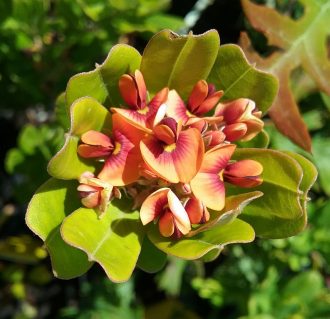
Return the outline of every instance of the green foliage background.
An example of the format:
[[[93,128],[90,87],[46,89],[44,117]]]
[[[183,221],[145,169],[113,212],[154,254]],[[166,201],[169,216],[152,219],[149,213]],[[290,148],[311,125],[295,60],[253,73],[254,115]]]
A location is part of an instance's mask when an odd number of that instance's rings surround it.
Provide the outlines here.
[[[164,28],[180,30],[188,20],[181,19],[189,12],[197,17],[199,13],[191,10],[195,1],[171,2],[167,0],[104,1],[100,0],[13,0],[0,2],[0,129],[4,139],[1,151],[4,167],[1,171],[0,214],[0,318],[160,318],[252,318],[262,319],[279,318],[330,318],[330,294],[328,289],[330,272],[330,239],[328,230],[330,226],[330,167],[328,163],[330,154],[330,97],[317,92],[301,97],[299,103],[312,138],[313,155],[307,153],[293,144],[276,130],[270,120],[266,120],[266,129],[270,135],[270,146],[276,149],[294,151],[309,157],[318,166],[319,178],[310,195],[313,201],[308,205],[309,223],[307,229],[297,236],[283,240],[258,240],[251,244],[237,245],[223,251],[221,257],[212,263],[190,262],[171,258],[160,273],[152,275],[137,270],[129,283],[112,284],[96,266],[88,274],[78,279],[67,281],[54,279],[45,250],[24,224],[24,215],[27,203],[38,186],[47,179],[46,167],[49,160],[60,147],[68,124],[60,114],[54,115],[55,97],[65,89],[65,82],[75,73],[92,69],[94,61],[102,61],[112,45],[118,42],[131,44],[140,50],[152,34]],[[248,30],[255,45],[263,55],[271,50],[262,36],[252,29],[244,19],[238,2],[219,0],[210,5],[193,26],[194,34],[213,28],[218,29],[223,42],[237,42],[237,30]],[[272,1],[261,1],[296,19],[302,15],[302,5],[296,1],[284,0]],[[60,96],[56,103],[63,103]]]

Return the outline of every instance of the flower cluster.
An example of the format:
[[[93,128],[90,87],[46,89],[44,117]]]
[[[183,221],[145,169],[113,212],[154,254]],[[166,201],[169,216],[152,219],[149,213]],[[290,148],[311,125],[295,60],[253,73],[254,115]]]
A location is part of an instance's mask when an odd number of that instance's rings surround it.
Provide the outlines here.
[[[165,87],[150,100],[142,73],[137,69],[134,74],[123,74],[119,81],[119,90],[126,106],[112,107],[112,132],[88,131],[82,135],[78,149],[79,156],[83,158],[92,158],[104,164],[96,176],[89,171],[81,175],[78,190],[84,206],[97,209],[100,215],[104,214],[110,201],[115,197],[120,198],[121,190],[133,197],[135,208],[140,208],[140,216],[143,226],[153,221],[158,224],[160,233],[166,237],[180,238],[191,231],[192,225],[205,223],[209,220],[213,210],[220,211],[225,207],[225,182],[241,187],[254,187],[263,182],[261,176],[263,168],[261,164],[252,160],[231,161],[236,146],[233,142],[250,140],[260,132],[263,127],[261,116],[253,101],[243,98],[226,103],[219,103],[224,91],[216,91],[215,86],[201,79],[194,86],[188,99],[184,101],[176,91]]]

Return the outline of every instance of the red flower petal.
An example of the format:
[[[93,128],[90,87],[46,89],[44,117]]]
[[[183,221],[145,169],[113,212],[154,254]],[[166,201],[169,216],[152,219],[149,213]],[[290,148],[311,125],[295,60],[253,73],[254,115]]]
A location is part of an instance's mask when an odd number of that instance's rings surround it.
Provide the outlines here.
[[[198,115],[202,115],[205,114],[215,107],[221,97],[223,96],[224,92],[222,91],[219,91],[215,92],[206,98],[204,102],[202,102],[200,106],[194,111],[194,114]]]
[[[135,81],[133,77],[127,74],[125,74],[120,77],[119,82],[119,88],[121,95],[123,98],[126,104],[133,108],[133,109],[137,109],[138,107],[138,93]]]
[[[206,81],[205,80],[201,80],[197,82],[193,88],[188,100],[188,107],[191,112],[194,113],[207,97],[208,95],[208,85]]]
[[[163,208],[168,202],[167,195],[170,190],[169,188],[163,188],[156,191],[147,197],[143,203],[140,210],[140,217],[143,225],[145,225],[158,218],[159,215],[163,212]]]
[[[174,217],[170,211],[168,210],[166,210],[164,214],[163,213],[159,219],[158,227],[159,225],[159,230],[162,236],[167,237],[169,237],[173,235],[175,230]]]
[[[233,123],[235,124],[226,125],[223,130],[223,132],[226,136],[226,140],[231,142],[242,139],[245,135],[247,131],[247,125],[244,123]]]
[[[201,168],[200,167],[199,173],[208,173],[219,174],[220,171],[226,168],[227,164],[234,152],[236,147],[236,145],[232,144],[228,144],[226,145],[222,145],[211,149],[205,153]]]
[[[173,132],[173,131],[169,126],[161,124],[158,124],[153,130],[154,134],[156,137],[158,139],[162,141],[166,144],[168,145],[172,144],[176,142],[176,132]]]
[[[147,91],[144,79],[142,74],[139,70],[135,70],[135,79],[138,92],[138,102],[139,108],[144,108],[146,104]]]
[[[253,160],[242,160],[237,162],[230,164],[225,168],[224,175],[225,181],[242,187],[254,187],[259,185],[263,182],[261,176],[263,169],[262,165],[258,162]]]
[[[192,128],[181,132],[179,135],[176,143],[171,145],[165,145],[154,136],[150,136],[141,141],[140,146],[141,152],[144,160],[151,170],[160,177],[172,183],[179,183],[177,182],[187,183],[195,176],[202,162],[204,147],[200,132],[197,130]]]
[[[183,235],[187,234],[191,229],[191,226],[189,218],[187,213],[182,204],[176,195],[171,191],[169,191],[167,195],[168,203],[169,208],[174,217],[174,221],[175,225],[178,229]]]
[[[115,148],[112,154],[108,157],[102,170],[97,177],[108,182],[115,186],[121,186],[129,184],[137,180],[139,176],[139,170],[138,168],[141,162],[141,156],[138,147],[133,144],[126,136],[116,129],[114,132]]]
[[[211,209],[219,211],[222,210],[225,204],[225,189],[224,184],[221,178],[218,174],[210,173],[198,173],[191,182],[191,187],[193,192],[195,196],[203,202],[205,206]]]
[[[91,130],[81,135],[81,141],[86,144],[98,146],[109,147],[113,147],[113,145],[110,137],[98,131],[92,130]]]
[[[169,117],[174,118],[177,122],[182,121],[182,123],[185,123],[189,118],[189,113],[183,101],[176,91],[175,90],[171,90],[168,95],[168,98],[166,104],[167,104],[167,108],[166,113]]]
[[[156,94],[155,95],[148,104],[149,106],[153,106],[157,108],[160,106],[160,105],[165,103],[168,97],[169,90],[166,86],[166,88],[164,88]]]
[[[201,201],[194,197],[191,198],[189,198],[185,205],[185,209],[189,217],[190,221],[193,224],[199,224],[203,216],[203,205]]]

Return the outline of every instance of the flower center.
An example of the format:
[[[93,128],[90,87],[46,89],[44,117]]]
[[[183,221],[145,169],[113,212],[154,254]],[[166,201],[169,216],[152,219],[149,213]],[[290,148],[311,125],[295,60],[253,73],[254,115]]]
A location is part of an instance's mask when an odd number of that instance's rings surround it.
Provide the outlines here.
[[[121,144],[117,142],[115,142],[115,146],[114,150],[112,154],[115,155],[116,155],[120,152],[121,148]]]
[[[147,106],[142,109],[138,109],[137,112],[142,115],[146,115],[148,113],[149,109],[149,107]]]
[[[166,145],[164,146],[164,150],[169,153],[175,150],[176,148],[176,143],[171,143],[173,144]]]
[[[223,175],[224,173],[224,169],[222,169],[218,174],[219,177],[222,182],[224,181]]]

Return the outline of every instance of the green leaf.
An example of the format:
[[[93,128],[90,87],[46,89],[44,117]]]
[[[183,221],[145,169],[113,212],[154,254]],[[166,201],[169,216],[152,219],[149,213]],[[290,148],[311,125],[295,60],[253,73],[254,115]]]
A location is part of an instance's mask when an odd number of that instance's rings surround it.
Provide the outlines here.
[[[120,76],[126,73],[134,72],[140,65],[141,57],[138,51],[132,47],[124,44],[119,44],[112,48],[103,64],[97,65],[95,70],[78,74],[74,76],[69,80],[66,91],[66,103],[68,108],[76,99],[86,96],[89,96],[94,98],[101,103],[110,106],[119,106],[122,102],[118,88],[118,84]]]
[[[62,92],[57,98],[55,104],[55,114],[57,122],[66,130],[68,130],[70,127],[70,118],[69,109],[66,107],[65,92]]]
[[[254,240],[254,230],[249,224],[237,218],[230,223],[223,225],[215,225],[212,229],[199,233],[193,237],[183,237],[182,239],[178,240],[167,238],[160,235],[157,225],[152,225],[149,229],[147,234],[150,240],[157,248],[170,255],[189,260],[200,258],[209,252],[213,250],[217,251],[227,244],[236,243],[246,243]]]
[[[268,148],[269,142],[269,137],[268,133],[264,130],[262,130],[259,134],[255,136],[252,140],[244,142],[236,142],[237,145],[242,148]]]
[[[29,228],[44,241],[51,258],[54,275],[63,279],[70,279],[82,275],[92,266],[88,260],[86,254],[66,244],[62,239],[60,235],[60,225],[65,217],[78,207],[80,206],[78,199],[76,188],[77,186],[75,182],[70,182],[53,179],[50,179],[39,188],[31,200],[29,204],[26,216],[26,222]]]
[[[302,300],[304,304],[309,303],[315,302],[315,300],[320,296],[324,289],[324,281],[320,273],[316,271],[310,270],[309,271],[299,274],[291,279],[284,288],[281,296],[282,296],[283,300],[294,300],[298,302]]]
[[[325,138],[318,136],[316,136],[313,140],[313,153],[315,162],[317,167],[318,167],[320,180],[321,185],[324,191],[327,195],[330,195],[330,167],[329,163],[330,153],[330,138]]]
[[[49,161],[48,170],[49,174],[59,179],[78,179],[81,174],[86,171],[95,172],[96,164],[95,160],[89,160],[80,158],[77,153],[77,147],[82,134],[90,130],[95,130],[99,131],[104,130],[110,130],[111,126],[111,114],[100,104],[92,98],[88,97],[84,97],[76,101],[70,108],[71,128],[69,133],[67,134],[65,143],[61,150]]]
[[[210,216],[211,214],[210,220],[206,223],[191,231],[186,237],[192,237],[201,232],[211,228],[217,225],[223,225],[231,222],[241,213],[245,206],[246,206],[252,201],[262,196],[264,193],[257,191],[253,192],[230,196],[226,198],[225,207],[220,211],[210,211]]]
[[[255,102],[259,110],[260,110],[264,113],[268,110],[275,98],[278,90],[278,82],[276,78],[270,74],[260,71],[254,67],[254,65],[249,64],[242,50],[239,46],[232,44],[220,46],[217,58],[208,79],[208,81],[215,84],[217,88],[224,90],[224,96],[222,97],[222,101],[227,101],[243,97],[251,99]]]
[[[105,271],[107,275],[112,281],[117,282],[127,281],[130,277],[134,269],[139,256],[144,235],[144,229],[140,221],[138,211],[130,212],[128,208],[131,203],[123,203],[123,199],[117,206],[111,202],[107,211],[103,217],[99,219],[97,214],[93,209],[83,208],[79,208],[64,220],[61,229],[61,233],[64,240],[69,244],[86,252],[90,261],[95,261],[99,263]]]
[[[308,190],[316,177],[312,177],[315,171],[311,163],[307,164],[307,160],[296,157],[292,157],[285,153],[273,150],[255,149],[237,149],[233,158],[237,160],[248,159],[256,160],[263,165],[263,183],[254,189],[258,190],[264,193],[263,197],[255,200],[248,205],[244,210],[241,218],[251,224],[255,230],[257,236],[269,238],[282,238],[294,235],[301,231],[305,226],[306,214],[306,204]],[[229,191],[242,192],[239,188],[230,187]],[[305,179],[303,169],[305,169]]]
[[[167,259],[167,255],[165,254],[154,246],[147,237],[145,237],[143,243],[140,255],[137,264],[138,267],[144,271],[149,273],[153,273],[157,272],[163,268],[166,263]]]
[[[220,42],[218,33],[213,29],[201,35],[195,36],[190,33],[186,36],[180,36],[169,30],[163,30],[155,35],[149,42],[144,51],[141,64],[141,71],[144,76],[148,90],[153,94],[165,87],[177,90],[184,100],[187,98],[196,82],[202,79],[206,79],[215,61],[219,47]]]
[[[14,148],[12,149],[11,149],[7,152],[5,160],[5,168],[8,173],[11,174],[15,173],[15,168],[20,165],[24,163],[25,157],[24,153],[19,149],[15,148]]]

